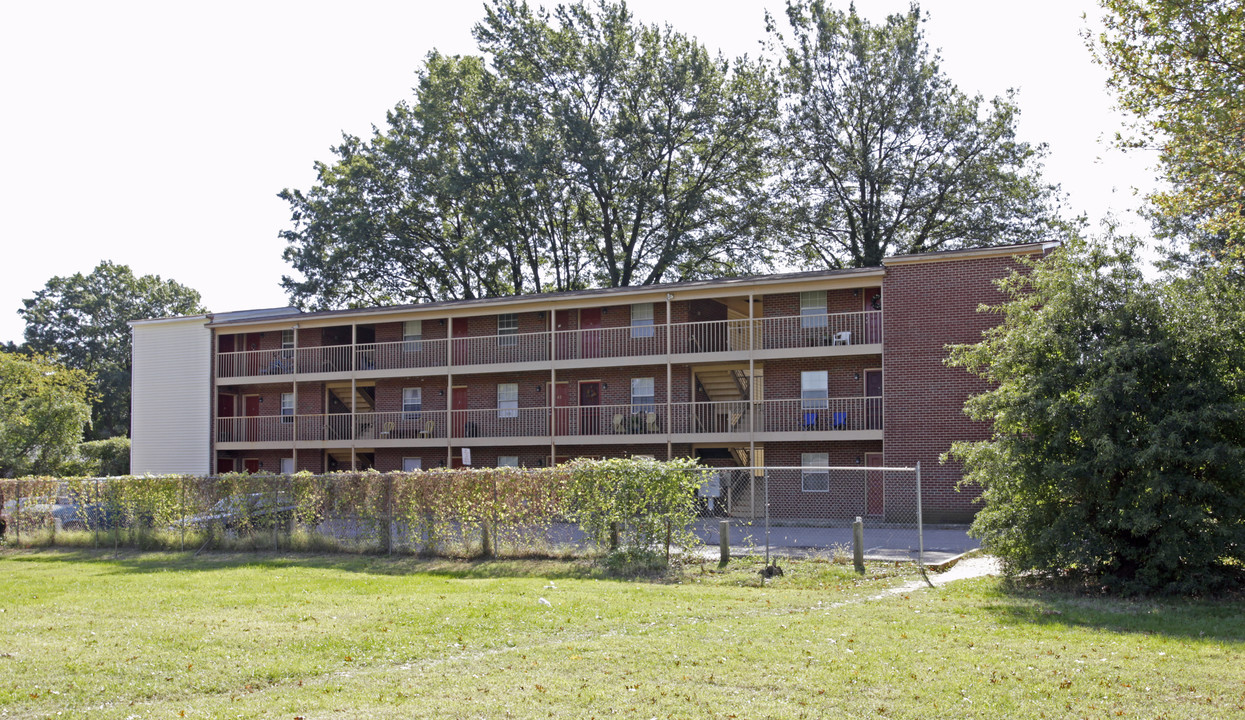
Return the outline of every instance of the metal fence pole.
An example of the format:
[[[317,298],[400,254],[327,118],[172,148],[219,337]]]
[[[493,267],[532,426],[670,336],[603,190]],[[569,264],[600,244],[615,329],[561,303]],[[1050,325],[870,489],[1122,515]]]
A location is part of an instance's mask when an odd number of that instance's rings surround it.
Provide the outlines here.
[[[183,475],[179,477],[179,508],[180,542],[180,550],[184,552],[185,548],[186,517],[185,506],[185,493],[187,476]]]
[[[932,588],[933,584],[928,577],[923,558],[923,523],[922,500],[921,477],[921,466],[920,461],[917,461],[915,467],[916,500],[917,520],[918,540],[918,565],[921,573],[928,585]]]
[[[764,472],[764,514],[766,547],[766,555],[765,562],[767,566],[770,565],[770,513],[768,488],[770,483],[769,471],[767,468]]]
[[[22,498],[22,482],[19,478],[16,482],[15,504],[13,516],[14,525],[15,545],[21,546],[20,527],[20,521]]]

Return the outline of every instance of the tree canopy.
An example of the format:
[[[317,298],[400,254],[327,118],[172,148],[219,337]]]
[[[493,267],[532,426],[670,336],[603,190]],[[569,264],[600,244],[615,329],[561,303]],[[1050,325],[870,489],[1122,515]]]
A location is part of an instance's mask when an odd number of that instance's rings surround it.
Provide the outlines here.
[[[1205,273],[1197,280],[1146,281],[1141,272],[1134,242],[1088,242],[1074,239],[1027,271],[1014,274],[1003,284],[1010,300],[994,310],[1002,315],[1002,324],[987,332],[982,343],[953,347],[949,362],[989,379],[995,388],[970,399],[965,410],[974,419],[992,422],[993,436],[988,442],[956,443],[951,454],[965,460],[966,479],[982,486],[984,504],[972,526],[986,550],[1003,558],[1010,570],[1077,575],[1121,592],[1195,592],[1217,589],[1236,575],[1245,557],[1245,342],[1245,293],[1220,273]]]
[[[303,278],[285,277],[282,283],[297,304],[319,308],[506,295],[597,286],[623,286],[741,272],[766,267],[769,255],[763,232],[776,108],[776,86],[762,64],[711,56],[698,42],[667,27],[640,25],[622,3],[560,5],[551,13],[511,0],[498,0],[474,32],[483,57],[447,57],[432,53],[421,70],[413,102],[399,104],[368,140],[348,135],[334,150],[335,162],[317,164],[318,182],[306,192],[289,188],[280,195],[291,204],[293,228],[283,232],[286,259]]]
[[[73,457],[90,418],[91,377],[86,372],[65,367],[44,356],[31,357],[0,351],[0,477],[18,477],[30,474],[54,474],[63,463]]]
[[[780,47],[785,110],[782,140],[788,159],[784,183],[797,258],[830,267],[878,265],[886,255],[1031,241],[1046,238],[1059,223],[1056,190],[1041,179],[1039,166],[1046,149],[1016,139],[1018,110],[1012,93],[989,100],[965,95],[945,76],[924,37],[921,13],[915,3],[907,14],[894,14],[877,26],[860,17],[853,6],[843,13],[819,1],[788,1],[786,16],[790,37],[785,36],[773,17],[768,18],[769,32]]]
[[[1195,251],[1206,253],[1216,262],[1230,261],[1238,266],[1245,264],[1245,30],[1245,3],[1241,0],[1100,0],[1105,11],[1103,32],[1095,39],[1096,58],[1110,71],[1108,85],[1117,92],[1121,107],[1137,116],[1136,133],[1119,139],[1124,147],[1158,147],[1162,177],[1170,186],[1150,196],[1158,215],[1160,233],[1192,238]]]
[[[26,323],[25,341],[31,351],[53,357],[68,367],[85,371],[93,376],[97,389],[93,400],[89,437],[95,439],[128,435],[130,417],[131,359],[131,335],[128,320],[191,314],[206,312],[197,291],[171,280],[163,280],[157,275],[135,276],[129,266],[103,261],[91,273],[52,278],[31,298],[23,300],[24,307],[18,311]]]

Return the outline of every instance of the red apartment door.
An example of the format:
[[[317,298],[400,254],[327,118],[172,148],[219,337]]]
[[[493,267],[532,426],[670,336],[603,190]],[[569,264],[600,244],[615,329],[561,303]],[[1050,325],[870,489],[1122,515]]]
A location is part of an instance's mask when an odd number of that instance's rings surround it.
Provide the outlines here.
[[[867,515],[876,516],[882,515],[884,511],[884,475],[882,471],[867,471],[866,506]],[[866,453],[866,466],[871,467],[883,467],[883,455],[879,453]]]
[[[554,411],[555,415],[554,434],[561,436],[569,434],[569,411],[566,406],[569,406],[569,394],[568,383],[564,382],[559,382],[555,384],[554,397]]]
[[[452,407],[452,417],[453,437],[466,437],[465,427],[467,420],[468,396],[468,388],[464,386],[457,387],[453,387],[451,392],[452,398],[451,409]]]
[[[575,333],[570,331],[574,329],[573,316],[573,310],[556,310],[555,315],[556,345],[556,359],[574,359]]]
[[[244,414],[247,419],[244,423],[243,434],[242,440],[255,442],[259,439],[259,422],[258,417],[260,413],[260,395],[246,395],[244,398]]]
[[[463,365],[470,364],[469,351],[469,342],[467,339],[469,331],[468,321],[464,318],[451,319],[452,326],[453,362],[456,365]]]
[[[235,461],[231,458],[219,458],[217,465],[217,474],[221,475],[234,472],[235,468]]]
[[[866,429],[882,429],[883,425],[882,399],[883,389],[882,369],[865,370],[865,379]]]
[[[602,323],[600,308],[582,308],[580,312],[580,324],[583,350],[582,357],[587,358],[595,358],[600,356],[600,330]]]
[[[600,433],[600,417],[599,412],[601,383],[597,381],[581,382],[579,386],[579,395],[580,415],[579,432],[583,435],[596,435]]]
[[[219,432],[218,437],[219,442],[231,442],[236,430],[236,420],[229,419],[235,417],[235,399],[233,395],[221,393],[218,397],[217,415]],[[230,460],[230,471],[232,471],[232,460]]]
[[[882,343],[882,331],[880,314],[874,311],[881,310],[881,288],[873,288],[865,290],[862,294],[862,310],[869,313],[865,317],[865,332],[864,343]]]
[[[260,468],[258,459],[253,458],[243,459],[244,470],[246,473],[253,474],[257,474]]]
[[[249,352],[246,357],[247,375],[258,375],[260,367],[260,354],[257,352]],[[261,337],[260,333],[248,333],[245,337],[245,349],[248,351],[257,351],[260,349]]]

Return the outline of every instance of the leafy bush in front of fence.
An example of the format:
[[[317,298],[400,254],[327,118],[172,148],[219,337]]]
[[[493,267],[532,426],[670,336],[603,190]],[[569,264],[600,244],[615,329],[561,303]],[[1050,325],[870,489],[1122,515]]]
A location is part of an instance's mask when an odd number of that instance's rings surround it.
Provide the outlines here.
[[[633,460],[580,461],[555,468],[461,468],[382,474],[378,472],[280,475],[230,473],[215,477],[173,475],[140,477],[0,480],[0,499],[5,501],[4,517],[21,529],[23,545],[36,542],[35,533],[49,534],[58,525],[90,533],[75,543],[136,547],[264,549],[296,548],[366,552],[399,551],[447,555],[550,553],[574,538],[553,536],[555,523],[576,522],[598,548],[650,553],[665,547],[685,547],[693,543],[694,498],[702,470],[691,460],[664,462]],[[38,542],[71,542],[68,536]]]
[[[692,459],[679,459],[663,462],[636,458],[626,459],[588,460],[575,461],[567,466],[570,473],[566,513],[599,545],[613,549],[651,550],[657,547],[690,547],[696,540],[691,525],[696,516],[695,492],[702,482],[704,469]]]

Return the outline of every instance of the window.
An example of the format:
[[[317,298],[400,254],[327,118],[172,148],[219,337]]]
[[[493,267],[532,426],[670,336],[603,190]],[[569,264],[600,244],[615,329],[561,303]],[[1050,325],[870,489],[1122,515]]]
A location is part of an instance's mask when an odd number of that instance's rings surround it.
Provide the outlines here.
[[[402,462],[402,472],[412,472],[422,470],[422,458],[418,457],[403,457]]]
[[[416,387],[412,388],[404,388],[402,392],[402,408],[404,420],[417,420],[422,407],[422,388]]]
[[[653,303],[639,303],[631,305],[631,338],[643,338],[654,337],[655,330],[654,325],[654,308]]]
[[[288,358],[293,357],[294,343],[294,329],[289,329],[287,330],[282,330],[281,339],[282,357]]]
[[[829,492],[828,453],[802,453],[802,491],[807,492]]]
[[[403,322],[403,352],[420,352],[422,349],[422,321],[418,320]]]
[[[800,293],[801,328],[826,328],[828,323],[827,312],[827,299],[825,291],[806,291]]]
[[[499,456],[497,464],[498,467],[519,467],[519,460],[518,456]]]
[[[294,397],[293,393],[281,393],[281,409],[280,413],[282,417],[281,423],[292,423],[294,419]]]
[[[295,473],[294,457],[280,458],[280,473],[284,475],[291,475]]]
[[[633,378],[631,382],[631,410],[633,414],[644,412],[653,412],[655,403],[654,377],[647,378]]]
[[[517,336],[518,330],[517,315],[512,313],[498,315],[498,347],[515,346],[519,343]]]
[[[802,395],[802,409],[809,410],[824,409],[828,408],[828,371],[805,371],[801,373]]]
[[[498,418],[518,418],[518,387],[517,383],[500,383],[498,386]]]

